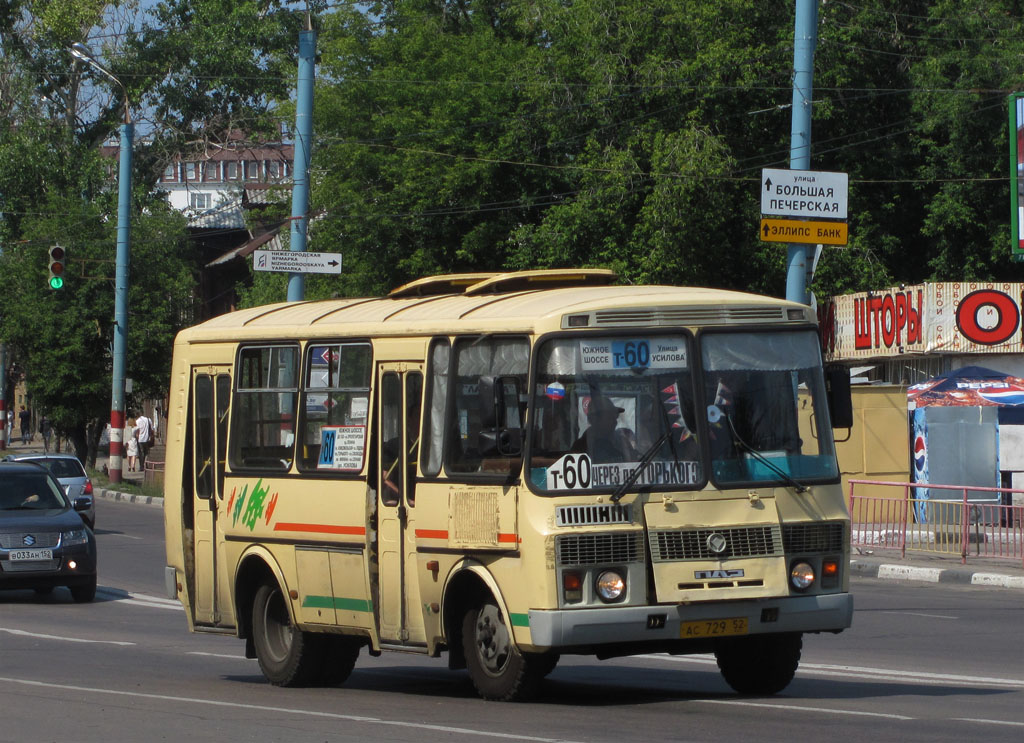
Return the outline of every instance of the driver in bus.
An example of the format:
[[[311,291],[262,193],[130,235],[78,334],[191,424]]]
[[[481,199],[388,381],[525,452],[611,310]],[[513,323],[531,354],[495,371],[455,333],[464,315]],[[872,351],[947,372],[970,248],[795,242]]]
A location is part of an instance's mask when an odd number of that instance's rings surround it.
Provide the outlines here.
[[[601,395],[593,395],[590,400],[587,412],[588,427],[572,446],[571,453],[587,453],[594,463],[632,462],[636,460],[635,436],[632,431],[626,428],[617,428],[618,420],[624,409],[615,405],[609,398]]]

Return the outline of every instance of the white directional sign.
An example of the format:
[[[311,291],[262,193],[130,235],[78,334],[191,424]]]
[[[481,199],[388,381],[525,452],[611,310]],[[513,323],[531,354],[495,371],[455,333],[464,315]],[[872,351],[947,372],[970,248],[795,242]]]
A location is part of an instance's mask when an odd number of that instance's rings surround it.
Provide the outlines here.
[[[798,170],[763,169],[761,180],[761,215],[804,217],[843,220],[847,219],[848,173]]]
[[[296,273],[307,273],[340,274],[342,267],[342,253],[325,253],[283,250],[256,250],[253,254],[253,269],[259,271],[266,271]]]

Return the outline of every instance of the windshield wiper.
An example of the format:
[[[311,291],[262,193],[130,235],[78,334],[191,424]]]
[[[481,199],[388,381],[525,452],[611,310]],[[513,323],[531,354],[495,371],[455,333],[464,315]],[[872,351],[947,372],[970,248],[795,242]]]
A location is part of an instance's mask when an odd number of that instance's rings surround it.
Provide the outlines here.
[[[786,472],[756,450],[740,437],[733,424],[732,415],[726,414],[726,418],[728,426],[734,441],[739,445],[742,450],[748,453],[758,461],[780,477],[779,478],[795,489],[799,494],[809,490],[808,486],[801,483],[796,480]]]
[[[671,431],[666,431],[663,435],[652,444],[644,453],[637,466],[626,479],[614,492],[609,498],[614,504],[618,502],[639,478],[643,470],[650,462],[659,449],[665,442],[669,438]]]

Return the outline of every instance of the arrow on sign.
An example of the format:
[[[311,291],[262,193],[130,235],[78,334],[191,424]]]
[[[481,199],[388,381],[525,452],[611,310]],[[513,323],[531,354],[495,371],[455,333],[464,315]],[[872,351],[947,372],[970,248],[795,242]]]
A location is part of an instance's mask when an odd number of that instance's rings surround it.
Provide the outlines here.
[[[340,265],[338,261],[330,260],[332,261],[328,261],[327,265],[334,266]]]
[[[769,234],[769,226],[766,224],[764,224],[763,228],[763,232],[766,240]]]
[[[770,178],[767,178],[765,182],[765,189],[769,191],[772,185],[772,182]]]

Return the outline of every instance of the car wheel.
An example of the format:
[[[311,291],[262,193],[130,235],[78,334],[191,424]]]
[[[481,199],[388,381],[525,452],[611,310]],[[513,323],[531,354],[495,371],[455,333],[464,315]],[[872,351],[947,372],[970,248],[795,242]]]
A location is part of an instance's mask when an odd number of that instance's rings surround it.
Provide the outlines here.
[[[279,686],[302,686],[319,682],[324,662],[326,636],[302,631],[293,625],[283,594],[277,584],[262,584],[257,591],[252,604],[252,630],[257,659],[263,673],[270,683]]]
[[[76,603],[86,603],[94,600],[97,588],[97,579],[94,575],[89,582],[83,584],[68,586],[73,599]]]
[[[773,695],[783,690],[793,679],[801,658],[802,638],[801,633],[787,633],[730,638],[717,641],[714,652],[720,670],[726,682],[738,693],[750,695]]]

